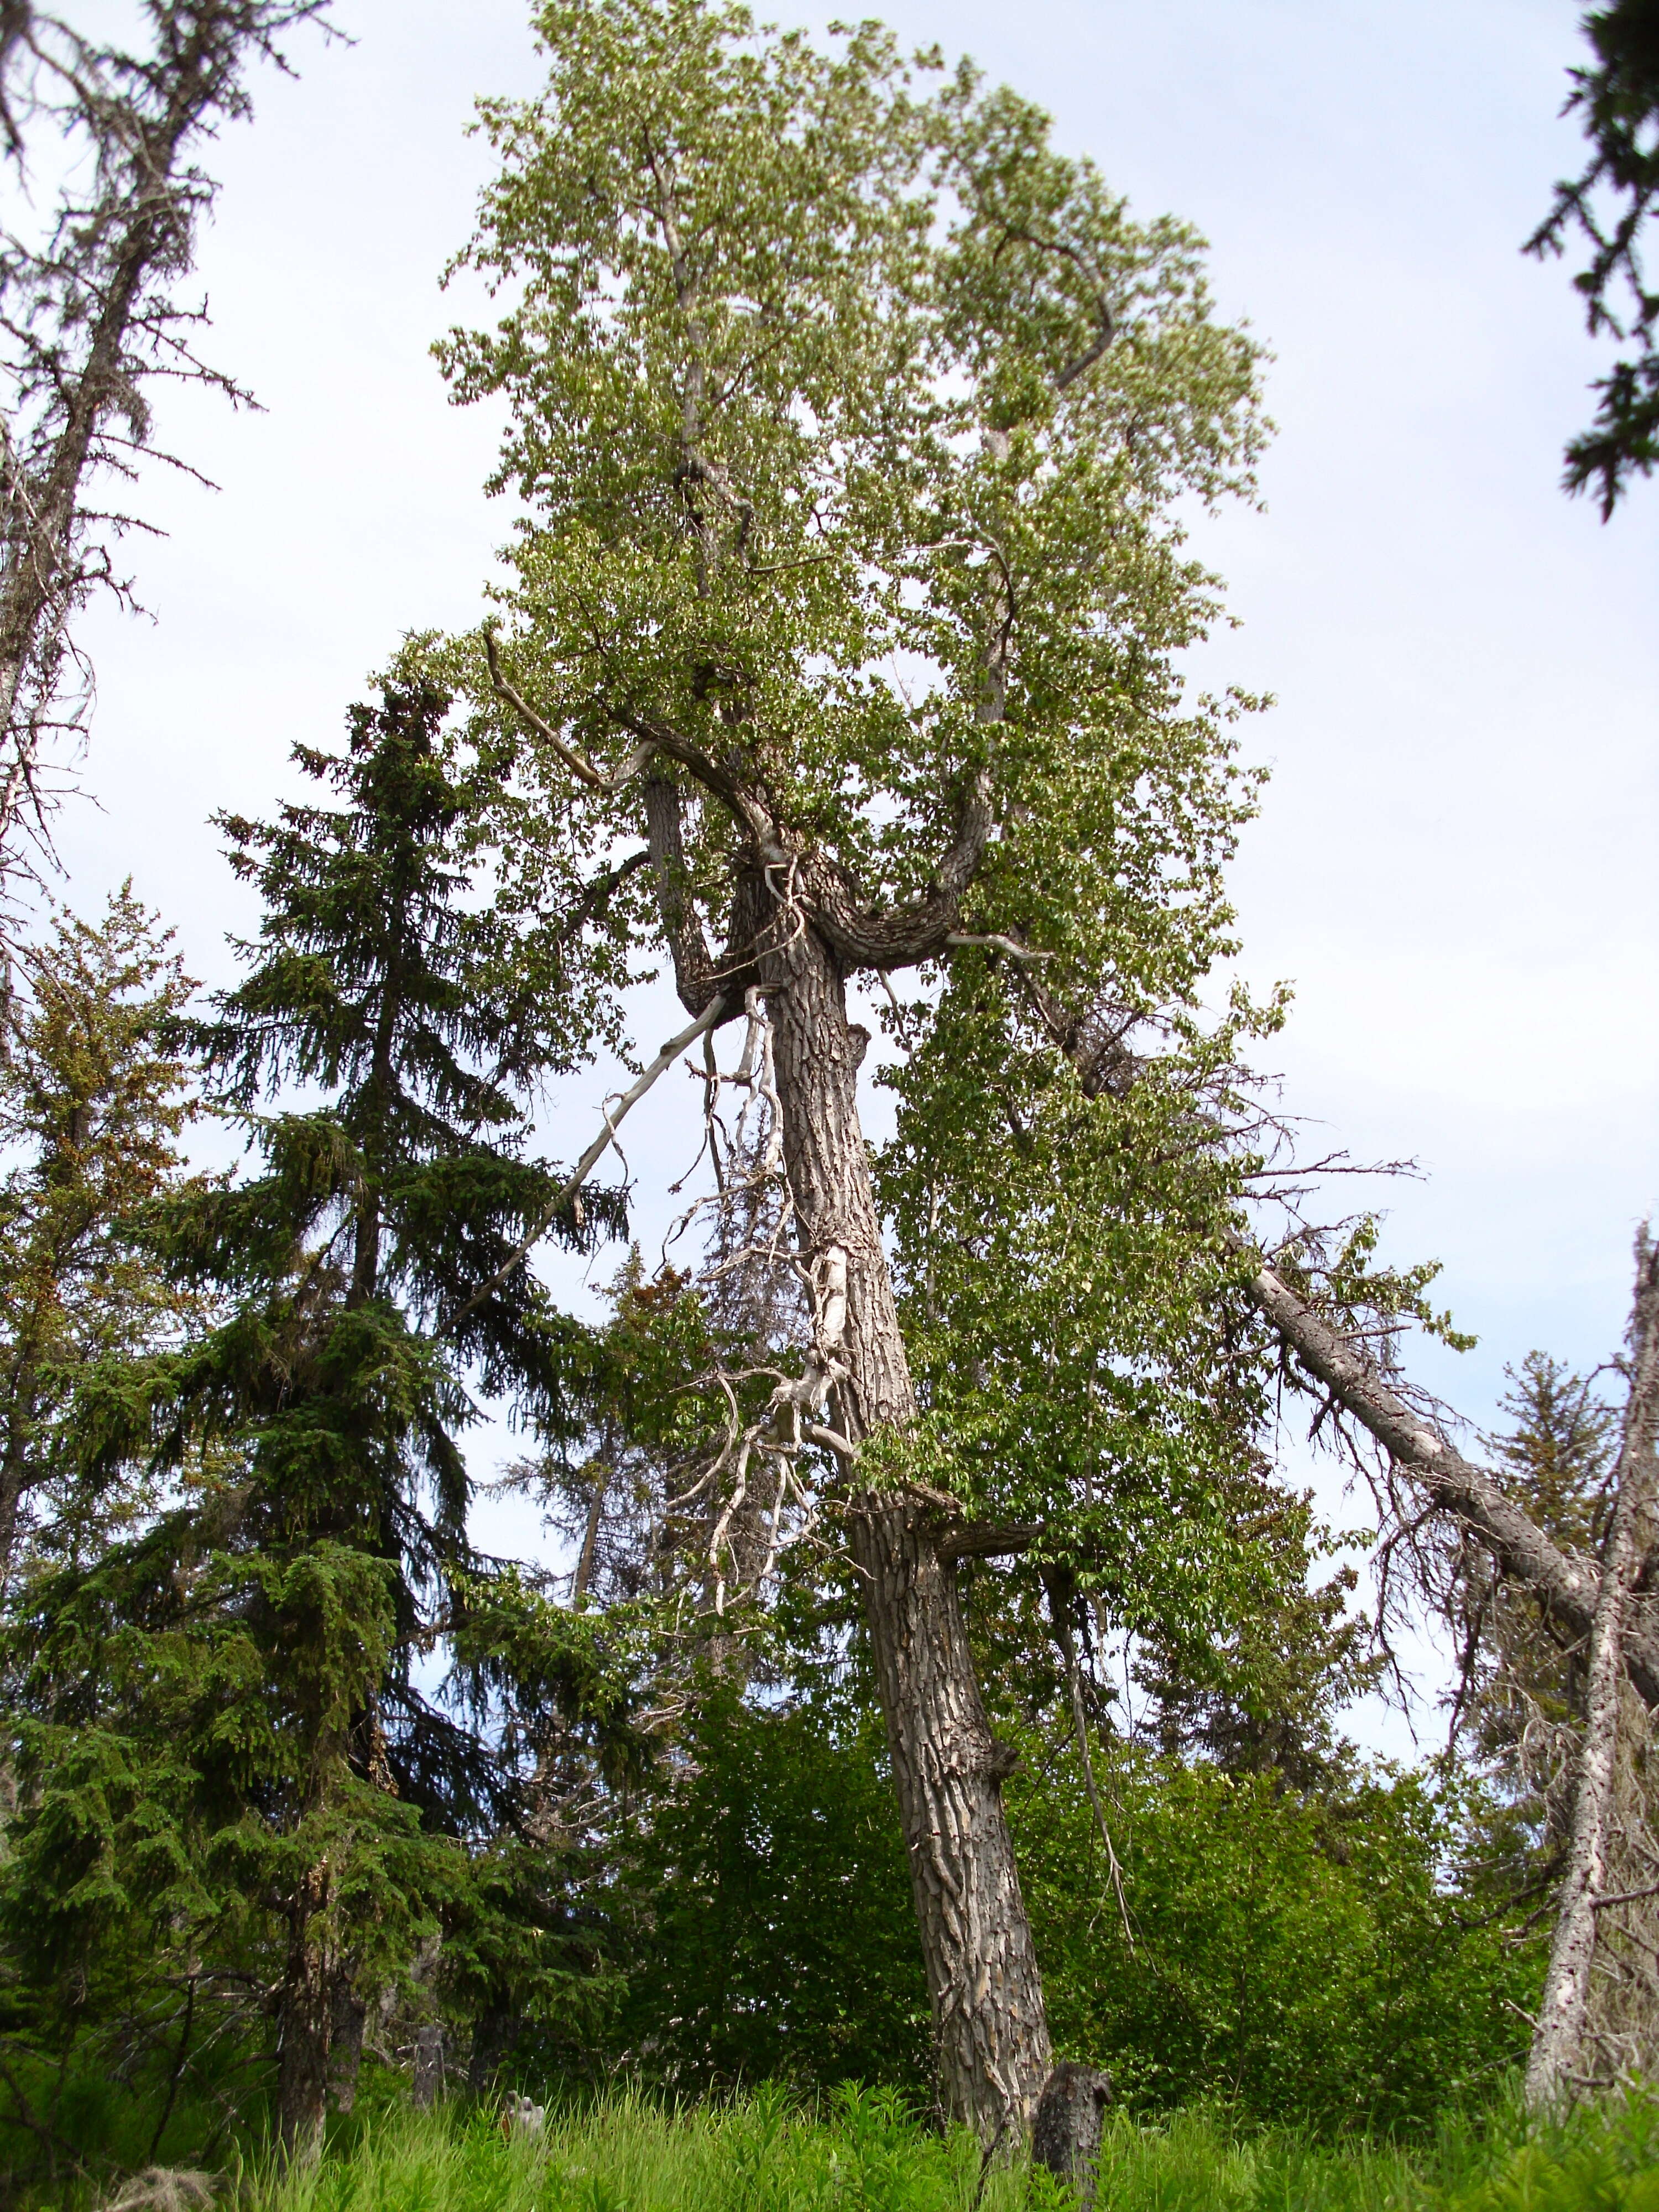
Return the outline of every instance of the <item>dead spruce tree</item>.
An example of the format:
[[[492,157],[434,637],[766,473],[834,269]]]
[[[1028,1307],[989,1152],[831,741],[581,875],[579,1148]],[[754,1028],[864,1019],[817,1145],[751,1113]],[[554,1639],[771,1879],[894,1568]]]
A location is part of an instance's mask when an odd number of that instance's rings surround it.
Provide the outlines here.
[[[198,236],[217,192],[198,155],[224,121],[248,112],[247,72],[293,25],[323,15],[330,0],[143,0],[135,12],[145,41],[131,50],[64,16],[15,0],[0,10],[0,107],[20,226],[38,203],[48,210],[41,225],[0,229],[0,887],[28,872],[42,850],[61,774],[89,703],[92,672],[73,635],[74,617],[100,587],[131,599],[116,558],[118,538],[142,521],[111,507],[152,445],[154,394],[168,380],[207,382],[238,402],[249,396],[195,349],[206,311],[175,290],[192,270]]]
[[[1659,1421],[1659,1255],[1644,1227],[1637,1242],[1635,1290],[1629,1334],[1629,1390],[1597,1598],[1585,1651],[1583,1708],[1572,1795],[1572,1814],[1546,1984],[1528,2068],[1527,2094],[1534,2108],[1549,2109],[1599,2072],[1590,2045],[1591,1978],[1596,1959],[1599,1914],[1626,1900],[1607,1877],[1613,1850],[1625,1683],[1625,1641],[1638,1610],[1637,1586],[1655,1546],[1656,1437]]]
[[[1581,1553],[1563,1549],[1510,1494],[1498,1474],[1470,1459],[1447,1438],[1445,1420],[1410,1389],[1401,1374],[1379,1362],[1355,1328],[1355,1314],[1322,1310],[1320,1299],[1295,1289],[1280,1271],[1241,1245],[1247,1295],[1306,1376],[1379,1445],[1399,1486],[1394,1510],[1399,1518],[1425,1507],[1446,1516],[1486,1548],[1499,1575],[1531,1597],[1563,1644],[1583,1641],[1590,1635],[1601,1587],[1598,1566]],[[1632,1620],[1625,1627],[1622,1663],[1632,1686],[1650,1709],[1659,1705],[1659,1638],[1644,1621]]]
[[[762,1005],[769,1020],[796,1256],[811,1298],[811,1344],[774,1410],[843,1527],[864,1595],[934,2013],[944,2103],[989,2141],[1026,2125],[1050,2064],[1042,1989],[1000,1796],[1011,1754],[994,1738],[975,1681],[953,1563],[1002,1549],[988,1455],[922,1403],[875,1199],[859,1099],[866,1043],[848,986],[918,973],[917,1008],[942,980],[1008,1000],[1023,972],[1135,1009],[1188,998],[1226,939],[1220,871],[1252,793],[1234,767],[1224,709],[1185,701],[1171,662],[1212,615],[1212,581],[1183,556],[1176,509],[1248,490],[1260,434],[1253,343],[1211,319],[1193,234],[1170,222],[1135,225],[1091,165],[1056,155],[1040,112],[925,56],[908,70],[876,26],[842,34],[830,52],[700,0],[574,0],[538,11],[551,76],[540,100],[483,110],[503,164],[468,256],[514,302],[495,330],[453,332],[443,352],[458,400],[504,397],[511,420],[498,480],[527,503],[505,597],[511,624],[471,661],[483,708],[525,732],[546,795],[544,836],[586,846],[603,868],[642,836],[659,945],[693,1022],[672,1048]],[[1010,1122],[995,1072],[969,1068],[957,1104],[961,1128]],[[1089,1354],[1087,1389],[1110,1393],[1141,1355],[1121,1310],[1114,1350]],[[1018,1089],[1072,1079],[1062,1052],[1027,1024]],[[1204,1269],[1220,1177],[1172,1202]],[[1142,1375],[1118,1430],[1157,1437],[1164,1417]],[[1004,1282],[1004,1337],[1035,1334],[1018,1281]],[[1156,1291],[1187,1297],[1170,1230]],[[1066,1456],[1030,1454],[1070,1510]],[[1164,1437],[1164,1513],[1190,1454]],[[1190,1115],[1163,1173],[1192,1156]],[[1085,1295],[1110,1312],[1109,1266]]]
[[[1655,1437],[1659,1423],[1659,1257],[1644,1226],[1638,1239],[1636,1282],[1628,1334],[1627,1394],[1599,1546],[1581,1528],[1557,1537],[1544,1510],[1529,1510],[1522,1484],[1469,1458],[1449,1439],[1446,1411],[1413,1389],[1398,1364],[1398,1308],[1356,1305],[1302,1267],[1299,1255],[1267,1264],[1235,1232],[1245,1296],[1279,1339],[1290,1376],[1322,1395],[1325,1414],[1348,1420],[1377,1445],[1386,1543],[1403,1547],[1420,1595],[1467,1632],[1478,1613],[1508,1613],[1497,1633],[1499,1694],[1511,1698],[1536,1740],[1520,1747],[1520,1771],[1547,1796],[1561,1845],[1549,1968],[1526,2074],[1528,2102],[1541,2111],[1652,2066],[1659,2045],[1659,1978],[1654,1970],[1659,1837],[1654,1807],[1652,1735],[1659,1700],[1659,1632],[1652,1598],[1659,1556]],[[1546,1729],[1528,1680],[1545,1652],[1567,1676],[1566,1716]]]

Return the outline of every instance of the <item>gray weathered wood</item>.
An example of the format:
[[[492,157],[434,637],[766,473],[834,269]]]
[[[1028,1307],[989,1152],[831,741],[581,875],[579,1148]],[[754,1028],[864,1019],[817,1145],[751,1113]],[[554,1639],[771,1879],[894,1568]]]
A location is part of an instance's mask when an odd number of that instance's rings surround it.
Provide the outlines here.
[[[1032,2129],[1032,2159],[1077,2190],[1084,2212],[1092,2205],[1097,2181],[1096,2164],[1101,2139],[1104,2112],[1114,2098],[1109,2074],[1080,2063],[1067,2061],[1055,2065],[1043,2088]]]
[[[432,2108],[441,2093],[444,2081],[444,2037],[441,2024],[429,2022],[418,2029],[415,2045],[411,2103],[418,2111]]]
[[[1528,2065],[1526,2097],[1534,2110],[1547,2110],[1565,2101],[1581,2064],[1595,1947],[1597,1905],[1605,1893],[1618,1747],[1626,1631],[1631,1595],[1641,1567],[1655,1492],[1655,1434],[1659,1415],[1659,1249],[1650,1243],[1645,1227],[1638,1241],[1636,1288],[1630,1336],[1632,1365],[1612,1515],[1587,1656],[1583,1727],[1574,1784],[1572,1820],[1566,1863],[1559,1887],[1549,1966]]]
[[[1593,1563],[1564,1553],[1486,1471],[1467,1460],[1389,1388],[1373,1361],[1310,1309],[1265,1265],[1247,1280],[1247,1292],[1305,1367],[1427,1492],[1433,1503],[1458,1517],[1489,1545],[1502,1571],[1528,1588],[1560,1629],[1574,1640],[1589,1636],[1601,1583]],[[1659,1651],[1650,1637],[1632,1632],[1625,1642],[1625,1664],[1633,1685],[1649,1706],[1659,1706]]]

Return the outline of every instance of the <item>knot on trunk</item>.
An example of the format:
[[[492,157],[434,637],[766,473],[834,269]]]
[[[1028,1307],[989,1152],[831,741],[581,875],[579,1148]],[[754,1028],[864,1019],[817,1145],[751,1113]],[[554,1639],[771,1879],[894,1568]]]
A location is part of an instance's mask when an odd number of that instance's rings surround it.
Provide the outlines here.
[[[1039,2101],[1032,2129],[1033,2160],[1077,2190],[1084,2212],[1092,2204],[1096,2178],[1095,2163],[1099,2148],[1104,2110],[1114,2099],[1110,2076],[1105,2072],[1077,2062],[1060,2062],[1050,2073]]]
[[[999,1784],[1018,1769],[1021,1763],[1021,1753],[1014,1745],[995,1738],[991,1738],[980,1770],[990,1780]]]

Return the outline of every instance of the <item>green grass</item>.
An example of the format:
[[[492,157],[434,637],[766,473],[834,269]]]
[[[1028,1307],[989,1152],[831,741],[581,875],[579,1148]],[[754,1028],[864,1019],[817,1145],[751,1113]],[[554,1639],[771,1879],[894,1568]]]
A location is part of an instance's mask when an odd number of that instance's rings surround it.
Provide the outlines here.
[[[542,2136],[507,2142],[489,2116],[392,2114],[365,2127],[349,2147],[331,2154],[314,2172],[258,2184],[249,2194],[260,2212],[972,2212],[981,2172],[978,2149],[963,2133],[945,2140],[915,2125],[892,2094],[842,2089],[814,2117],[777,2092],[677,2111],[625,2092],[586,2111],[550,2115]],[[994,2172],[987,2178],[982,2212],[1011,2212],[1025,2203],[1024,2175]]]
[[[846,2089],[813,2112],[774,2093],[676,2111],[627,2092],[588,2108],[550,2114],[541,2138],[507,2142],[488,2113],[457,2110],[422,2116],[392,2108],[342,2133],[318,2169],[282,2179],[269,2166],[246,2173],[238,2197],[249,2212],[1058,2212],[1073,2201],[1044,2176],[1003,2167],[981,2179],[977,2149],[963,2135],[944,2140],[910,2121],[892,2095]],[[1513,2106],[1474,2121],[1448,2120],[1433,2139],[1407,2148],[1368,2141],[1324,2146],[1288,2131],[1240,2136],[1213,2117],[1191,2112],[1153,2128],[1116,2118],[1102,2148],[1098,2212],[1659,2212],[1659,2099],[1634,2098],[1555,2128],[1530,2129]]]

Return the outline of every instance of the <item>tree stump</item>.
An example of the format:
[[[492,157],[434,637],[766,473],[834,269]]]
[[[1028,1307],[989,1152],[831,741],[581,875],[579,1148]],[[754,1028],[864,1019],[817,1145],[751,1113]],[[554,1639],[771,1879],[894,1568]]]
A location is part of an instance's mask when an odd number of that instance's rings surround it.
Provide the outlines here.
[[[1032,2158],[1077,2190],[1084,2212],[1092,2206],[1103,2112],[1114,2096],[1109,2074],[1077,2062],[1060,2062],[1050,2073],[1039,2101],[1032,2132]]]

